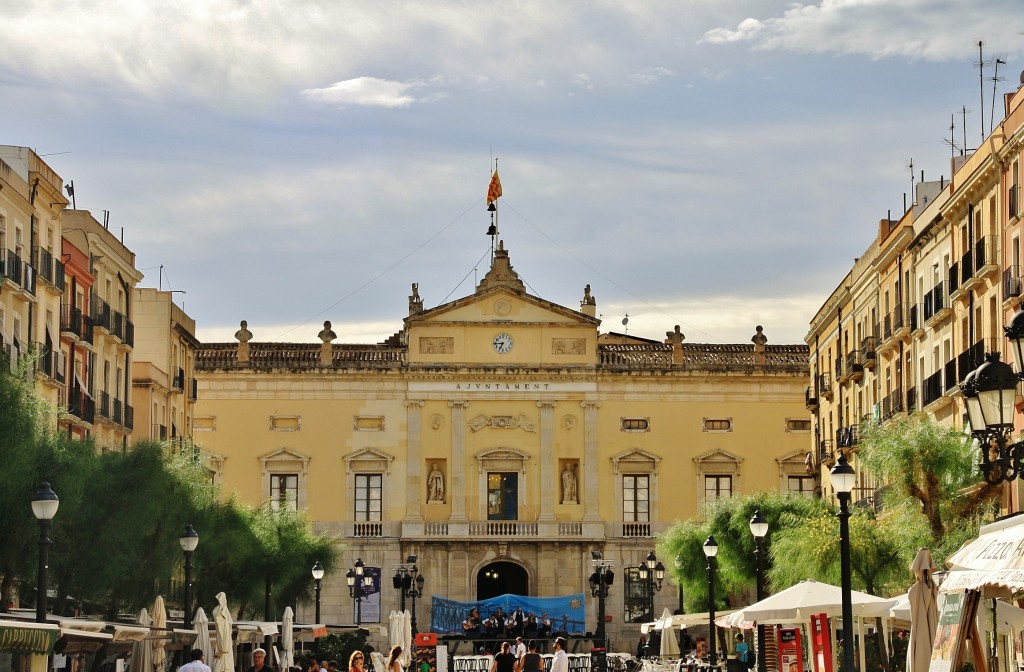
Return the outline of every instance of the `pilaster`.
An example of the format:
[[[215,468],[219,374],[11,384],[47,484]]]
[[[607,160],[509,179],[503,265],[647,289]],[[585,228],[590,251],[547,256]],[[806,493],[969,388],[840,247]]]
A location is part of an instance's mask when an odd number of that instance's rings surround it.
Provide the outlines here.
[[[554,474],[555,470],[553,445],[554,441],[553,410],[558,403],[554,401],[538,401],[537,405],[540,409],[540,512],[538,518],[538,522],[550,522],[555,520],[554,509]]]

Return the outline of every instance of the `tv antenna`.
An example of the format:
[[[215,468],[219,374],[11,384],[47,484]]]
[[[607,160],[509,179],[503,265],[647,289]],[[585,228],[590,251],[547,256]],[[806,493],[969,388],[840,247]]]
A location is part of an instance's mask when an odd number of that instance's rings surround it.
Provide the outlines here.
[[[623,324],[625,336],[626,335],[628,335],[628,328],[629,318],[628,311],[625,315],[625,316],[621,321],[622,326]]]
[[[996,57],[994,60],[994,69],[993,76],[989,78],[993,82],[992,91],[992,101],[990,115],[990,133],[994,126],[994,114],[996,98],[996,93],[998,82],[1006,80],[998,75],[999,65],[1006,65],[1006,60],[1002,57]]]
[[[961,147],[955,142],[955,114],[951,114],[951,122],[949,128],[950,135],[948,139],[944,139],[943,142],[951,147],[951,158],[955,157],[957,150],[963,151]]]
[[[914,163],[912,158],[911,158],[907,167],[909,171],[910,175],[910,185],[911,205],[915,204],[916,200],[914,188],[915,181],[914,168]]]

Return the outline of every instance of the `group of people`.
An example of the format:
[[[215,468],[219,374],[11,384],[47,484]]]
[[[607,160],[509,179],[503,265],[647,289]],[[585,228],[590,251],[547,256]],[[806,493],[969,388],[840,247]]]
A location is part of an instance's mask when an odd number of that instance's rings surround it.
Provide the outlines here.
[[[464,633],[468,636],[480,636],[493,639],[508,637],[546,638],[550,636],[552,631],[552,622],[546,613],[542,613],[539,618],[534,612],[524,612],[521,606],[506,615],[499,606],[487,619],[482,619],[477,608],[473,607],[462,624]]]
[[[340,672],[337,661],[331,660],[318,661],[315,657],[310,657],[303,666],[294,666],[289,668],[289,672]],[[211,668],[206,664],[203,649],[192,649],[190,662],[180,667],[178,672],[211,672]],[[266,664],[266,651],[262,648],[257,648],[252,651],[253,664],[246,672],[277,672],[277,668],[273,668]],[[405,672],[399,660],[404,650],[400,645],[396,645],[391,648],[386,665],[386,672]],[[364,651],[357,650],[351,654],[348,664],[348,672],[366,672]]]
[[[522,637],[517,637],[514,647],[507,641],[502,642],[500,652],[495,655],[490,672],[542,672],[546,669],[544,660],[538,652],[537,642],[531,639],[528,645],[524,643]],[[554,641],[555,652],[551,664],[550,672],[568,672],[569,667],[566,649],[567,642],[563,637],[557,637]]]

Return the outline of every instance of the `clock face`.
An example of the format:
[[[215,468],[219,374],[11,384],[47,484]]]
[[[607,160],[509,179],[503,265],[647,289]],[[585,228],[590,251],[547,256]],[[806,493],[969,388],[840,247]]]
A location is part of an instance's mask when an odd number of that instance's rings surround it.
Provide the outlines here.
[[[496,352],[504,354],[511,350],[513,343],[511,336],[506,333],[501,333],[494,337],[492,344]]]

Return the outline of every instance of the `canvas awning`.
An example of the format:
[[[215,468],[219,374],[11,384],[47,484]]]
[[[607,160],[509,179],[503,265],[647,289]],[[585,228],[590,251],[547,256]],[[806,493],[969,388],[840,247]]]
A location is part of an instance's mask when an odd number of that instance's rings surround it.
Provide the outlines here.
[[[686,614],[678,614],[652,622],[641,624],[641,633],[645,634],[651,631],[667,629],[684,629],[691,626],[703,625],[707,625],[709,621],[709,612],[698,612]],[[725,610],[721,611],[716,611],[716,622],[721,618],[733,614],[735,610]]]
[[[732,627],[741,627],[744,622],[756,622],[760,624],[778,623],[777,624],[805,622],[811,615],[823,613],[829,616],[841,616],[842,608],[842,592],[840,587],[825,583],[807,580],[803,581],[761,601],[737,611],[726,619]],[[851,591],[852,609],[854,617],[887,617],[889,609],[896,603],[894,599],[882,598],[858,591]]]
[[[52,653],[60,632],[59,627],[53,624],[24,622],[5,620],[0,620],[0,652],[22,654],[31,654],[48,655]]]
[[[940,587],[941,592],[957,592],[970,589],[979,589],[985,586],[1002,586],[1014,591],[1024,590],[1024,517],[1016,516],[981,527],[979,538],[966,544],[948,559],[946,564],[950,569]]]

